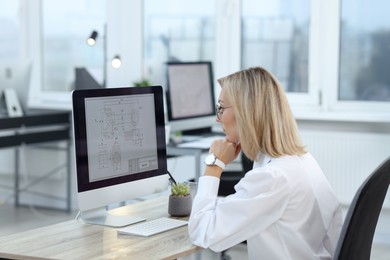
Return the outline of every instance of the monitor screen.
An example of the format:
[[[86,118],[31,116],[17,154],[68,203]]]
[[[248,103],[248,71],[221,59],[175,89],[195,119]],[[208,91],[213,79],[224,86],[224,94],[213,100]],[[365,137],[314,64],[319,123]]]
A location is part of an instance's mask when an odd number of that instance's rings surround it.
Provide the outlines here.
[[[167,82],[168,86],[167,95],[167,101],[168,119],[171,130],[175,131],[190,130],[204,128],[209,128],[216,123],[215,118],[215,108],[214,89],[212,67],[212,62],[167,62]]]
[[[85,222],[113,226],[123,226],[129,224],[126,219],[118,221],[119,217],[108,214],[104,209],[113,204],[167,190],[168,186],[163,100],[163,93],[161,85],[151,87],[134,87],[76,90],[72,92],[73,108],[73,120],[79,208]],[[128,216],[130,222],[132,217]]]

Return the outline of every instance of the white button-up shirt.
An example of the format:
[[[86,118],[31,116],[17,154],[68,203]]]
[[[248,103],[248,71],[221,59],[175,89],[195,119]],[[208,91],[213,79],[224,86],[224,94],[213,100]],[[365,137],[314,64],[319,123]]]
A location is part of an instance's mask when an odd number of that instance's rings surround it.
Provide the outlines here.
[[[342,225],[342,215],[340,205],[322,171],[313,157],[308,153],[302,156],[285,156],[278,158],[263,156],[259,162],[255,162],[253,169],[246,174],[235,187],[236,193],[223,198],[217,197],[219,182],[218,178],[210,176],[202,176],[199,180],[197,193],[194,199],[192,211],[189,221],[189,235],[194,244],[204,248],[209,248],[215,251],[221,251],[229,248],[246,240],[249,259],[281,260],[294,259],[300,260],[309,259],[331,259],[333,255]]]

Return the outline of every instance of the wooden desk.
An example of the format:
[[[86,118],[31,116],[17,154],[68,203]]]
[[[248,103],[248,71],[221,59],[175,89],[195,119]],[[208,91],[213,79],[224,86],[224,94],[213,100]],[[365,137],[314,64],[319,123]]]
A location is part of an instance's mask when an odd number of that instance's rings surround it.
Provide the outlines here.
[[[191,254],[201,249],[192,244],[189,239],[187,226],[182,227],[166,232],[161,233],[150,237],[141,237],[118,235],[117,228],[113,228],[86,224],[81,220],[72,220],[16,234],[0,237],[0,258],[17,259],[127,259],[174,259]],[[160,217],[168,216],[168,194],[161,197],[129,205],[111,211],[117,214],[131,214],[135,216],[140,216],[150,220]]]

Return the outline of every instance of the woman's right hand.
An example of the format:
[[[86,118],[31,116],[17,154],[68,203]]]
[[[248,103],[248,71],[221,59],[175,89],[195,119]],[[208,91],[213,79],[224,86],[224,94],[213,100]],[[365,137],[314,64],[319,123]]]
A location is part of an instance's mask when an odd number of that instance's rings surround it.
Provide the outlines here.
[[[218,139],[213,142],[209,150],[209,153],[214,153],[216,157],[226,164],[228,164],[235,160],[239,154],[241,150],[241,147],[239,143],[234,143],[230,142],[225,139]]]

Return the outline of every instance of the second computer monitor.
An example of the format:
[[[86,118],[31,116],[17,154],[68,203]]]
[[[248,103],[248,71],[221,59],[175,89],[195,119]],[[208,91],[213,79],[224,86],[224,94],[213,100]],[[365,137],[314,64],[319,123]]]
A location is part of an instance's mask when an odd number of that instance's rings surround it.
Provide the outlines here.
[[[167,96],[168,121],[172,131],[178,131],[202,129],[207,129],[216,123],[215,118],[215,110],[214,87],[212,68],[212,63],[206,61],[202,62],[167,62],[167,81],[168,85]]]

